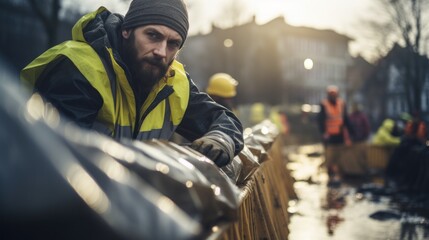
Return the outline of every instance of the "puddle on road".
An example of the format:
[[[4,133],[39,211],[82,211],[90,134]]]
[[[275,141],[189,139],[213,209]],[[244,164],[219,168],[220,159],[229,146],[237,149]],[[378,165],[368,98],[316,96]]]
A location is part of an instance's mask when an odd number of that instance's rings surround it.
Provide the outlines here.
[[[287,165],[296,181],[294,187],[299,199],[291,201],[288,209],[291,215],[289,227],[289,240],[305,240],[310,239],[322,240],[326,239],[357,240],[412,240],[429,239],[429,200],[427,196],[417,198],[404,195],[393,195],[384,189],[382,178],[378,177],[366,180],[356,178],[343,180],[338,186],[327,187],[328,177],[325,169],[321,167],[323,150],[322,145],[310,145],[301,147],[292,147],[285,149],[285,153],[288,157],[289,161]]]

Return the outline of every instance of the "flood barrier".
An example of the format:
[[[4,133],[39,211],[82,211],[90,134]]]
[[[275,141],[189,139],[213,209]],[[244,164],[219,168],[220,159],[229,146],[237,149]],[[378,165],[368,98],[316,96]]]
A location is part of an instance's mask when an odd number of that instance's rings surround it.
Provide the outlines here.
[[[275,137],[269,145],[260,154],[265,155],[260,166],[248,180],[239,185],[241,192],[240,198],[241,202],[238,211],[238,221],[224,228],[224,232],[214,239],[287,239],[289,234],[288,227],[289,222],[288,205],[289,200],[297,197],[293,187],[294,181],[289,172],[286,168],[284,158],[282,154],[283,143],[281,137]],[[263,129],[271,124],[266,121],[259,125],[255,126],[254,129]]]
[[[350,146],[339,145],[337,146],[329,146],[325,148],[326,153],[325,156],[334,156],[335,160],[340,168],[341,173],[345,175],[356,176],[361,176],[370,174],[375,173],[383,173],[387,166],[390,158],[395,148],[394,146],[382,146],[365,143],[355,143]]]

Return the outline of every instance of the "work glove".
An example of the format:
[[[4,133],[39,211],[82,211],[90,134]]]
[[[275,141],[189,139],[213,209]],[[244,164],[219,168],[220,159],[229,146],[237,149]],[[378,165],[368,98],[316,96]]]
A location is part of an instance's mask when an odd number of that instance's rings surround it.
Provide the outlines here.
[[[211,131],[202,137],[193,141],[190,147],[199,152],[203,154],[214,162],[218,167],[222,167],[226,165],[231,162],[234,156],[234,148],[235,150],[234,144],[232,140],[229,136],[222,132],[218,131]]]

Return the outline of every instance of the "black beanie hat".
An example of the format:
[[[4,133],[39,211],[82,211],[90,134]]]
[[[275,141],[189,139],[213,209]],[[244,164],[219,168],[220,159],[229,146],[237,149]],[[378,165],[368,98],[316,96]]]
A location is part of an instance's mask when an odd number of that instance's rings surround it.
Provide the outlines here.
[[[186,39],[189,27],[187,10],[185,5],[182,0],[133,0],[130,5],[129,9],[124,18],[122,29],[129,29],[145,25],[152,24],[158,24],[167,26],[179,33],[183,40],[182,46]]]

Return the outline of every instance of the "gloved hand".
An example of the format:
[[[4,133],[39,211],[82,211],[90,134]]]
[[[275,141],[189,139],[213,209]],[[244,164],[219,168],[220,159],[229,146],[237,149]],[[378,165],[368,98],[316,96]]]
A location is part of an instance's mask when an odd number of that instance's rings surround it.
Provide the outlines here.
[[[225,134],[219,131],[211,131],[202,137],[193,141],[190,147],[203,154],[207,157],[211,159],[218,167],[222,167],[230,163],[234,156],[234,146],[233,142],[231,138]]]

